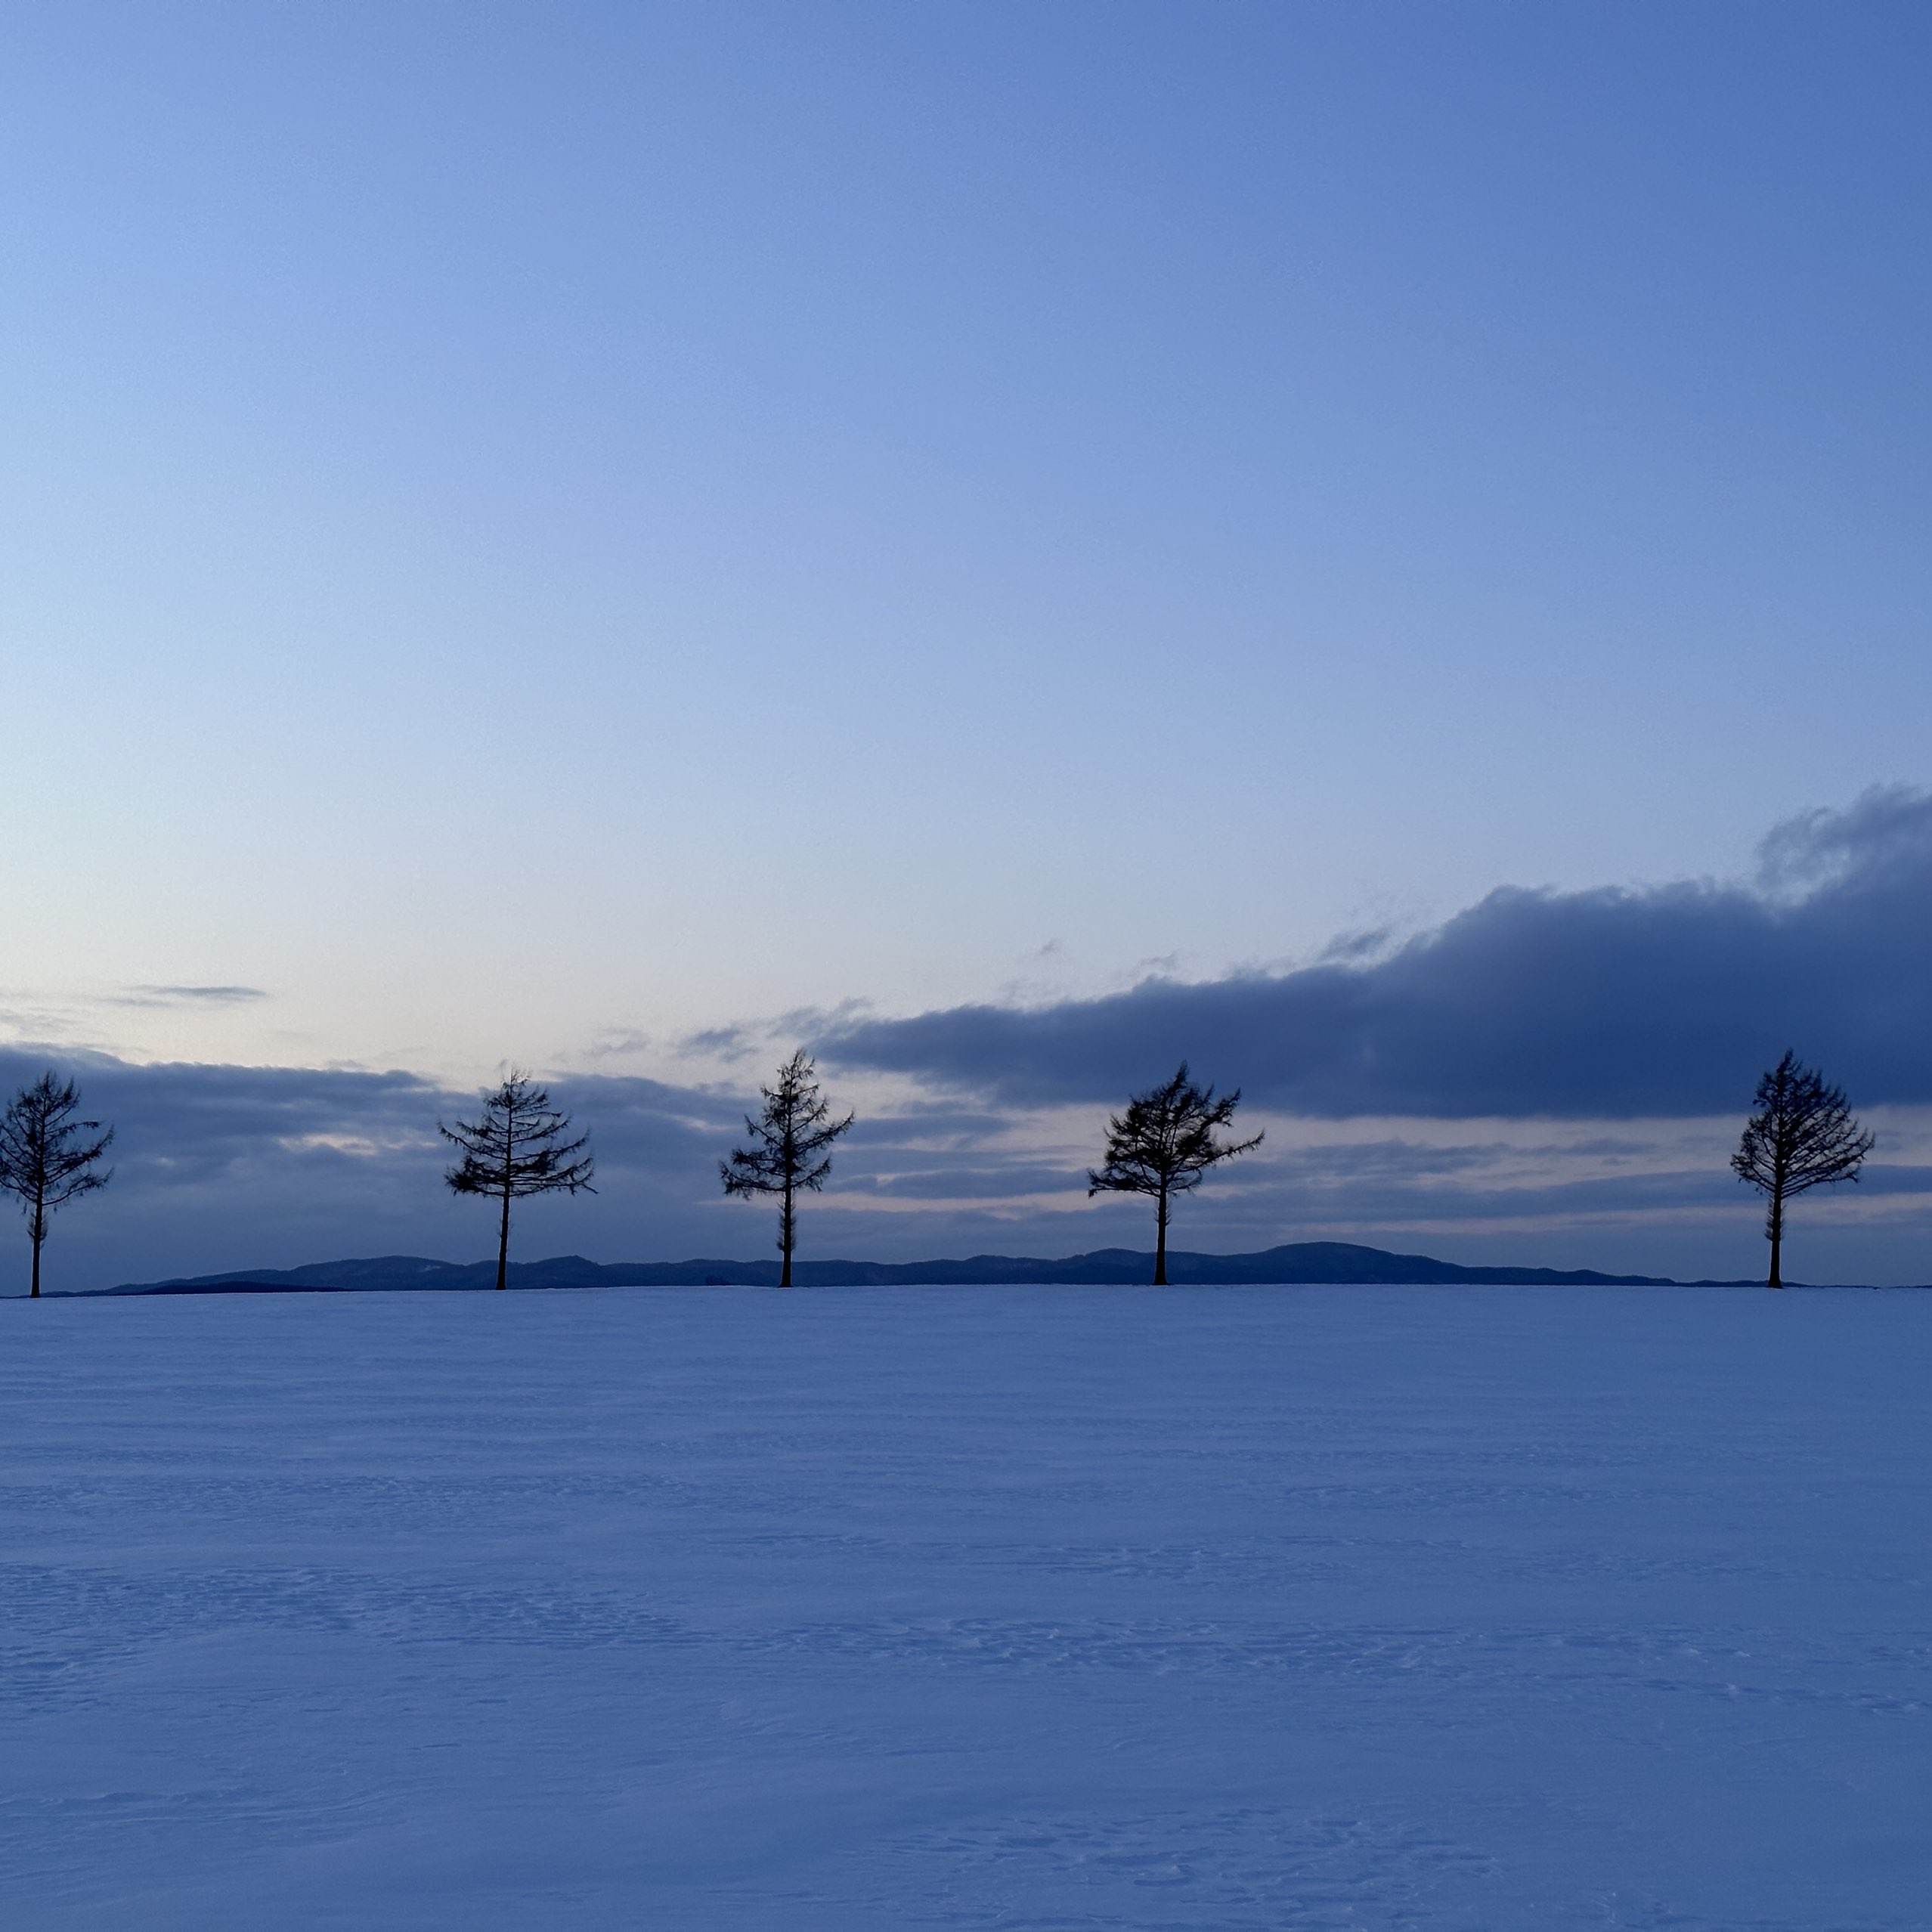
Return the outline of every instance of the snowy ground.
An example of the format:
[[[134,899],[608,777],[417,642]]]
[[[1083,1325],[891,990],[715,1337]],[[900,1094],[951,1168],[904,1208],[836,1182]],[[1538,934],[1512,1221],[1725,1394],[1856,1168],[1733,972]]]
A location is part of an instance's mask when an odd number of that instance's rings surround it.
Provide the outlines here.
[[[615,1291],[0,1302],[0,1923],[29,1932],[333,1927],[873,1932],[873,1928],[1406,1927],[1502,1932],[1598,1926],[1855,1932],[1932,1924],[1932,1294],[1355,1288],[1212,1290]]]

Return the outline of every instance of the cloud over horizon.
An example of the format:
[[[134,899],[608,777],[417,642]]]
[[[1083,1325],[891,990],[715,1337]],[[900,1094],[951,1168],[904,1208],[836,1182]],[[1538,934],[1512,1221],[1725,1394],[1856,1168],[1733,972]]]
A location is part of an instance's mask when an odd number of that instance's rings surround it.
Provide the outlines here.
[[[1686,1118],[1742,1110],[1759,1074],[1787,1045],[1845,1085],[1858,1104],[1932,1102],[1932,794],[1899,786],[1870,790],[1845,810],[1813,812],[1773,828],[1752,881],[1566,891],[1502,888],[1435,929],[1363,961],[1343,956],[1283,974],[1241,973],[1197,983],[1151,977],[1124,993],[1028,1009],[974,1004],[903,1018],[845,1020],[822,1028],[815,1045],[828,1065],[891,1073],[1021,1107],[1117,1100],[1187,1060],[1198,1073],[1262,1105],[1314,1116]]]

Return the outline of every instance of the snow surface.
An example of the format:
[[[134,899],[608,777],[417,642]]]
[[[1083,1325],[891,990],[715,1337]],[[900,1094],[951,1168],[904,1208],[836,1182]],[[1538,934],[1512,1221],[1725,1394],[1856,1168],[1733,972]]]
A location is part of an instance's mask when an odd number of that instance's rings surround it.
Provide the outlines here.
[[[0,1303],[0,1924],[23,1928],[732,1928],[812,1932],[911,1927],[1743,1927],[1848,1932],[1932,1924],[1932,1629],[1928,1629],[1932,1294],[1355,1287],[1345,1289],[596,1291]]]

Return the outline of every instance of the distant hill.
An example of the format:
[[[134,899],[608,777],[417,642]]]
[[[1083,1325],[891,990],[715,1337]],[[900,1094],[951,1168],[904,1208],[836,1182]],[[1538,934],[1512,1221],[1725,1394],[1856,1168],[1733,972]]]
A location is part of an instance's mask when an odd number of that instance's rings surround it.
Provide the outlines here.
[[[1680,1285],[1669,1278],[1519,1267],[1472,1267],[1342,1242],[1291,1243],[1243,1255],[1169,1252],[1169,1271],[1173,1285]],[[801,1286],[968,1285],[1144,1285],[1151,1279],[1152,1252],[1109,1248],[1057,1260],[994,1255],[893,1264],[834,1259],[795,1262],[794,1280]],[[416,1257],[391,1256],[314,1264],[289,1270],[252,1270],[122,1286],[93,1293],[115,1295],[493,1289],[495,1262],[457,1264]],[[510,1265],[509,1285],[521,1290],[604,1286],[776,1286],[779,1263],[699,1259],[686,1262],[599,1264],[574,1255]]]

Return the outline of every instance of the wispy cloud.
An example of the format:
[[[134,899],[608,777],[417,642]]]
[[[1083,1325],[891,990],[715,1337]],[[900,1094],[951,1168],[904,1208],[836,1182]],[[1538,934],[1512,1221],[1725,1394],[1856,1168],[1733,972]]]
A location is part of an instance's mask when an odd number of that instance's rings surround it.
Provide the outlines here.
[[[788,1056],[800,1043],[859,1023],[872,1012],[872,1002],[857,998],[845,1000],[831,1008],[811,1007],[796,1008],[766,1019],[747,1020],[695,1031],[682,1036],[674,1043],[673,1051],[681,1059],[710,1060],[736,1068],[761,1057],[774,1057],[774,1064]]]
[[[238,984],[150,984],[132,986],[125,993],[112,999],[110,1003],[137,1007],[178,1005],[224,1006],[247,1004],[267,1000],[271,996],[265,989]]]

